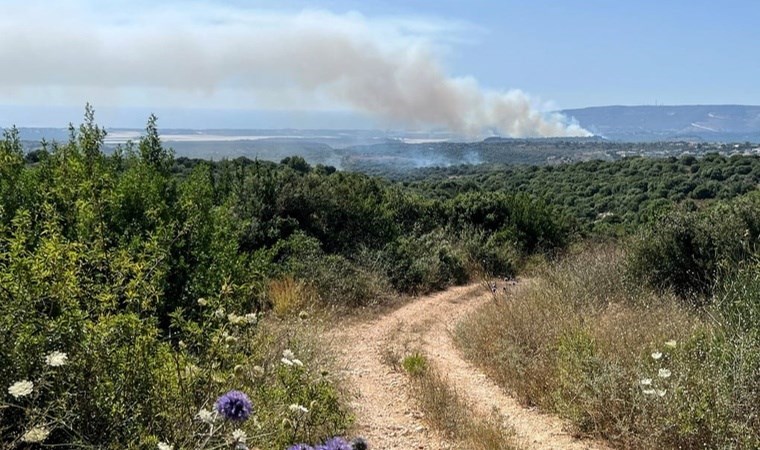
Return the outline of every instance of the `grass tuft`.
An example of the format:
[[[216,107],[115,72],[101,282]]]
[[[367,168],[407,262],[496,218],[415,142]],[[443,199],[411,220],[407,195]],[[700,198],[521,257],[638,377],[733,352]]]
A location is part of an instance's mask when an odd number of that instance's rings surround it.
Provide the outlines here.
[[[503,424],[504,419],[496,412],[486,418],[476,413],[474,407],[451,386],[435,367],[430,364],[424,354],[416,352],[404,358],[402,365],[412,381],[412,393],[428,423],[450,439],[454,440],[464,448],[475,450],[515,450],[521,448],[516,442],[513,430]]]

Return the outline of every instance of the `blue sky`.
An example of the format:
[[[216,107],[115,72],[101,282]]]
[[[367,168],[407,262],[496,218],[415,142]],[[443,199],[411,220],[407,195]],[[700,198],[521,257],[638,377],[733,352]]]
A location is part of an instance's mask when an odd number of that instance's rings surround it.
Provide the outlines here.
[[[555,1],[415,0],[357,1],[353,0],[295,1],[181,1],[173,0],[97,2],[93,0],[6,0],[0,20],[0,59],[13,69],[0,75],[0,126],[7,126],[14,108],[40,118],[36,126],[61,117],[46,106],[80,108],[87,100],[104,110],[265,110],[354,113],[378,126],[439,126],[469,130],[477,127],[508,128],[514,133],[555,133],[554,123],[532,123],[531,128],[519,131],[502,124],[527,103],[532,111],[614,104],[760,104],[760,60],[756,54],[760,36],[760,1]],[[420,72],[420,80],[409,78]]]
[[[474,75],[484,85],[490,87],[516,87],[556,103],[562,108],[615,104],[690,104],[733,103],[760,104],[760,60],[757,56],[760,43],[760,1],[649,0],[621,1],[612,0],[452,1],[421,0],[373,2],[343,1],[328,2],[336,11],[356,9],[378,14],[419,15],[466,21],[482,29],[474,34],[472,44],[459,46],[447,56],[446,63],[453,73]],[[306,2],[294,2],[291,7],[302,6]]]

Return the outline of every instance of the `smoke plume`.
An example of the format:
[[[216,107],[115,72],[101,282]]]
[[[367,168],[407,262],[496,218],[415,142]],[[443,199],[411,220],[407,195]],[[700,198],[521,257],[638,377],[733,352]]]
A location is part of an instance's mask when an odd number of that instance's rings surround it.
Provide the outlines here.
[[[409,20],[371,19],[357,13],[337,14],[321,11],[303,11],[291,14],[234,9],[221,9],[183,1],[172,8],[155,8],[137,15],[93,14],[85,8],[57,8],[40,2],[36,7],[22,7],[0,18],[0,59],[5,67],[0,73],[0,99],[24,92],[71,92],[123,101],[136,92],[166,103],[189,98],[202,105],[204,98],[218,106],[296,108],[345,107],[374,116],[385,123],[410,127],[441,127],[469,135],[498,134],[515,137],[538,136],[585,136],[589,133],[558,115],[545,115],[534,109],[532,98],[518,90],[496,91],[484,90],[474,78],[448,76],[438,58],[451,24]]]

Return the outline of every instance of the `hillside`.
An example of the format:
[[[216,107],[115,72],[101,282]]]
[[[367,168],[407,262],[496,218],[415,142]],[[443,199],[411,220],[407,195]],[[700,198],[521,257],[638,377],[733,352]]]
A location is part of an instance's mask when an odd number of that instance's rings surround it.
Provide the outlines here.
[[[612,140],[633,141],[689,140],[738,142],[749,141],[760,142],[760,106],[736,105],[680,105],[678,106],[605,106],[563,110],[562,113],[577,120],[581,126],[596,134]]]

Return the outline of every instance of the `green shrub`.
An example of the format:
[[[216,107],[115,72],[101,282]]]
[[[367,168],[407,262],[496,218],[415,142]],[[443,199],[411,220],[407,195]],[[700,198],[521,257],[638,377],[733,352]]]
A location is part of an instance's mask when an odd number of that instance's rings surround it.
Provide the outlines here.
[[[466,282],[469,276],[466,267],[466,259],[462,251],[453,244],[451,239],[441,230],[416,237],[402,237],[385,248],[383,258],[383,263],[391,283],[398,291],[413,293],[422,293],[442,289],[448,286]]]
[[[644,281],[661,290],[671,289],[680,296],[698,304],[703,304],[718,282],[722,273],[729,273],[733,267],[753,254],[760,238],[760,196],[752,194],[726,204],[717,204],[708,209],[692,211],[681,210],[667,214],[641,232],[634,240],[628,266],[630,278]]]

